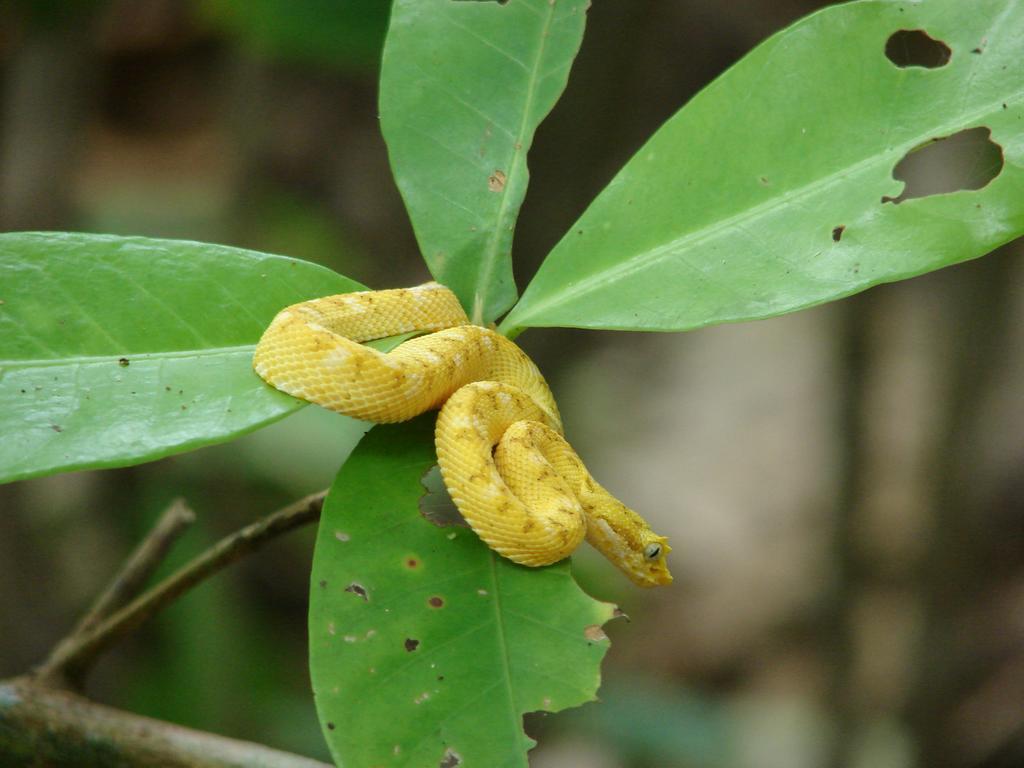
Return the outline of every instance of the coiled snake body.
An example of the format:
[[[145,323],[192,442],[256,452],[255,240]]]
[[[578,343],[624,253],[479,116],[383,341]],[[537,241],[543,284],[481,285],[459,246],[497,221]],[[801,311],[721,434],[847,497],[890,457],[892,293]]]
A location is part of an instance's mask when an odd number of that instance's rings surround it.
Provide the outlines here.
[[[539,566],[557,562],[573,552],[584,537],[639,585],[653,586],[672,582],[664,559],[670,548],[640,517],[596,483],[562,435],[561,420],[553,396],[536,366],[518,346],[493,330],[470,324],[455,295],[435,282],[413,288],[362,292],[326,297],[293,305],[278,313],[255,348],[254,369],[263,379],[279,390],[358,419],[382,423],[404,422],[430,409],[441,408],[434,433],[441,475],[456,506],[476,533],[496,552],[522,565]],[[417,331],[425,333],[384,354],[360,342]]]

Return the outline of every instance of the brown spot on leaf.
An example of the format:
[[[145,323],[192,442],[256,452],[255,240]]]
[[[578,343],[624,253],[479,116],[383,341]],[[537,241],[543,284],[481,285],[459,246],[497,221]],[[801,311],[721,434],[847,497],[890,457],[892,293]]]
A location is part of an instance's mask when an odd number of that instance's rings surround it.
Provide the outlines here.
[[[410,569],[416,569],[419,565],[419,561],[413,557],[409,557],[405,562],[406,567]]]
[[[127,358],[123,357],[118,359],[118,365],[122,367],[126,367],[129,366],[130,362]]]
[[[444,599],[437,595],[429,597],[428,602],[429,606],[433,608],[440,608],[444,606]]]
[[[506,174],[500,170],[495,170],[493,174],[488,179],[488,187],[491,192],[499,192],[503,190],[507,179]]]
[[[832,229],[832,238],[834,242],[839,242],[841,239],[845,230],[845,225],[838,225]]]
[[[407,652],[413,652],[417,649],[420,644],[419,640],[411,638],[406,638],[404,642],[404,647]]]
[[[584,630],[584,636],[589,641],[595,642],[607,639],[607,636],[600,625],[595,624],[593,625],[588,625]]]
[[[361,597],[364,601],[368,601],[368,594],[365,588],[357,582],[353,582],[343,589],[345,592],[349,592]]]
[[[439,768],[456,768],[462,763],[462,759],[460,755],[449,747],[446,750],[439,764]]]
[[[54,424],[52,424],[51,427],[52,430],[59,433],[63,431],[63,429],[60,425]]]

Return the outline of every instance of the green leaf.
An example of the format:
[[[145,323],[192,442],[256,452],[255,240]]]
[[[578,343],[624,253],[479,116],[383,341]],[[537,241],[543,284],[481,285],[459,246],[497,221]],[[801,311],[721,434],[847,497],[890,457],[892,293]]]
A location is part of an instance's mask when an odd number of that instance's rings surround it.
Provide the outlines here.
[[[128,465],[228,439],[293,412],[305,404],[266,385],[250,368],[254,344],[277,311],[290,303],[323,295],[361,289],[358,284],[317,265],[235,248],[191,242],[62,233],[0,234],[0,435],[0,482],[67,470]],[[350,420],[353,443],[366,426]]]
[[[1024,5],[1008,0],[931,0],[922,3],[870,0],[826,8],[767,40],[697,96],[663,126],[614,179],[552,251],[502,327],[512,335],[529,325],[670,331],[781,314],[982,255],[1024,232]],[[883,196],[896,197],[903,187],[891,174],[903,156],[931,140],[983,125],[1003,150],[1005,166],[985,188],[884,203]],[[884,54],[888,37],[900,29],[921,29],[953,49],[950,62],[937,68],[898,67]]]
[[[557,711],[592,699],[599,681],[599,664],[609,644],[599,627],[612,616],[613,606],[588,598],[573,581],[568,562],[543,569],[527,569],[495,555],[468,528],[435,526],[420,515],[416,502],[425,490],[420,481],[434,463],[433,413],[401,426],[379,426],[366,436],[341,470],[325,502],[314,556],[309,619],[311,676],[325,736],[338,765],[437,766],[447,754],[457,755],[463,766],[527,766],[526,751],[533,743],[522,731],[521,713],[537,710]]]
[[[381,123],[395,177],[408,209],[423,254],[434,277],[455,291],[475,322],[489,322],[509,308],[516,298],[511,259],[512,232],[528,183],[526,157],[536,127],[563,92],[571,65],[581,43],[589,0],[510,0],[505,4],[467,0],[395,0],[384,51],[380,87]]]

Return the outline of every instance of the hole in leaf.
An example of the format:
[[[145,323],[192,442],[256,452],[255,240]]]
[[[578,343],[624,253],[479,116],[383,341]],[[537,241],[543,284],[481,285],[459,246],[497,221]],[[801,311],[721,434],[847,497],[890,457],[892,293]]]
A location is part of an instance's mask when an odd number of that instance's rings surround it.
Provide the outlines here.
[[[432,523],[441,527],[459,526],[468,527],[467,523],[453,502],[443,482],[439,468],[435,464],[421,479],[421,483],[427,491],[419,500],[419,509],[421,514]]]
[[[1004,164],[1002,148],[990,139],[991,131],[986,126],[961,131],[946,137],[938,137],[909,151],[894,167],[892,174],[894,178],[905,183],[902,193],[896,197],[883,196],[882,202],[900,203],[906,200],[964,190],[977,190],[984,187],[1000,174]]]
[[[930,69],[939,68],[949,63],[953,51],[943,42],[929,36],[923,29],[900,30],[892,34],[885,43],[885,55],[893,64],[900,68],[919,67]]]

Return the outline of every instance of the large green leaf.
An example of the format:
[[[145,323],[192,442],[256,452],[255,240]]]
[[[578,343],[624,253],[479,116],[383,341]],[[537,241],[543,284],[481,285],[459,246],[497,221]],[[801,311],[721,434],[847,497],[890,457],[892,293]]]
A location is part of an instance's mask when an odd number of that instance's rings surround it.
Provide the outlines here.
[[[381,123],[396,180],[407,206],[422,251],[434,277],[454,290],[476,323],[491,321],[510,307],[516,297],[511,260],[512,233],[528,182],[526,158],[537,125],[553,106],[565,87],[570,67],[581,43],[589,0],[510,0],[506,3],[442,0],[395,0],[384,50],[380,89]]]
[[[1024,232],[1024,5],[1014,0],[929,0],[925,3],[869,0],[824,9],[764,42],[685,106],[637,153],[557,245],[502,326],[512,335],[525,326],[562,326],[669,331],[780,314],[981,255]],[[901,194],[892,170],[906,153],[934,139],[979,126],[990,128],[992,140],[1002,147],[1006,165],[985,188],[894,202],[881,201]],[[948,64],[935,68],[895,66],[884,53],[889,36],[900,29],[922,29],[953,49]]]
[[[359,289],[358,284],[317,265],[246,250],[192,242],[60,233],[0,234],[0,482],[65,470],[126,465],[228,439],[292,412],[304,404],[267,386],[251,370],[253,346],[275,313],[284,306],[307,298]],[[354,443],[366,426],[349,420]]]
[[[420,480],[435,461],[432,433],[433,413],[401,426],[378,426],[364,439],[341,470],[325,502],[314,558],[309,619],[311,675],[323,731],[339,766],[527,766],[526,751],[533,743],[522,731],[521,713],[537,710],[555,711],[593,699],[599,679],[599,663],[609,645],[599,627],[612,616],[613,606],[588,598],[572,580],[568,563],[530,570],[496,556],[467,527],[439,527],[421,516],[416,503],[425,490]]]

